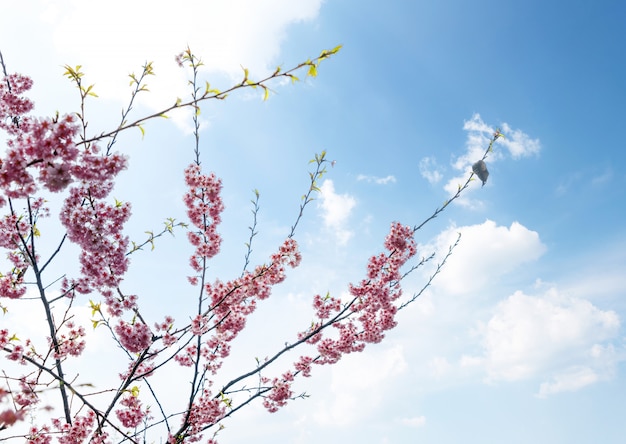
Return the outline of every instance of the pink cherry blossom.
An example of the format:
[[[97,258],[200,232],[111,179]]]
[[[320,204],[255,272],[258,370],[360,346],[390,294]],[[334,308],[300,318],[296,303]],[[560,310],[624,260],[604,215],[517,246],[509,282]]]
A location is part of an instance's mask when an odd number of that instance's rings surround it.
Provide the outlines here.
[[[133,353],[140,353],[149,347],[152,342],[152,333],[147,325],[139,321],[131,324],[121,320],[114,329],[122,345],[129,351]]]
[[[18,410],[16,411],[12,409],[8,409],[0,412],[0,430],[7,428],[13,425],[18,421],[22,421],[24,419],[25,411],[23,410]]]
[[[124,408],[115,410],[116,415],[124,427],[131,428],[137,427],[143,420],[147,418],[147,411],[143,410],[142,407],[141,402],[137,396],[127,395],[119,402]]]

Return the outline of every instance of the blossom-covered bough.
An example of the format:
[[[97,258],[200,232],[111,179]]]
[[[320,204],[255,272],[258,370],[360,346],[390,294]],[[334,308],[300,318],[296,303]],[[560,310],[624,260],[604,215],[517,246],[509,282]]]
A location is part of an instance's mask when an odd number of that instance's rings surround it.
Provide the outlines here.
[[[224,209],[221,180],[213,173],[205,173],[200,162],[199,108],[204,101],[225,99],[228,94],[244,88],[260,89],[267,100],[271,81],[287,78],[296,81],[299,70],[314,78],[320,62],[339,52],[339,46],[284,72],[279,68],[264,79],[253,82],[244,68],[243,80],[224,92],[199,84],[201,61],[188,49],[177,57],[178,64],[190,68],[192,92],[190,101],[177,100],[171,107],[134,121],[128,120],[136,95],[145,90],[145,78],[153,74],[151,63],[146,63],[140,76],[131,75],[132,97],[116,129],[97,135],[88,135],[84,101],[95,94],[91,86],[85,86],[80,68],[66,67],[65,75],[77,85],[81,98],[80,112],[43,118],[30,116],[34,104],[24,95],[33,86],[30,77],[8,73],[0,54],[4,76],[0,85],[0,128],[8,139],[0,157],[0,245],[8,260],[0,274],[0,307],[4,298],[20,300],[35,293],[46,322],[45,344],[0,326],[0,347],[4,359],[21,365],[2,371],[0,393],[0,439],[25,440],[30,443],[128,442],[153,441],[214,443],[222,421],[257,399],[272,413],[296,397],[291,387],[296,378],[312,376],[314,365],[336,364],[345,354],[362,351],[368,344],[380,342],[397,323],[396,313],[418,298],[439,272],[456,244],[452,245],[420,291],[412,295],[402,294],[401,281],[410,273],[434,258],[434,254],[416,261],[416,231],[436,217],[469,186],[473,172],[455,194],[422,223],[412,227],[393,222],[384,243],[384,251],[369,259],[364,279],[348,286],[350,298],[342,300],[329,294],[312,298],[314,320],[271,356],[218,383],[217,375],[231,352],[232,341],[246,328],[246,321],[260,303],[270,297],[273,288],[286,279],[288,269],[299,266],[301,259],[295,231],[329,163],[325,152],[314,156],[309,185],[289,234],[264,264],[249,268],[251,244],[255,235],[259,193],[254,202],[254,218],[242,275],[230,280],[208,281],[207,262],[220,252],[221,239],[218,229]],[[113,150],[118,133],[132,127],[144,131],[143,124],[178,108],[192,108],[195,132],[194,158],[183,174],[187,190],[183,197],[189,220],[182,222],[168,219],[163,230],[140,242],[131,242],[123,229],[131,214],[131,205],[109,197],[118,174],[128,166],[126,155]],[[173,230],[187,230],[187,240],[192,246],[189,283],[197,298],[195,313],[189,313],[189,322],[179,322],[170,315],[158,320],[148,318],[137,295],[127,294],[122,288],[132,255]],[[75,306],[86,303],[89,294],[93,327],[109,329],[113,346],[122,347],[128,359],[117,385],[110,387],[77,383],[72,364],[83,357],[86,332]],[[64,196],[58,215],[64,231],[52,253],[42,257],[39,237],[56,233],[40,233],[37,221],[52,214],[41,194],[43,189]],[[180,373],[178,392],[182,407],[172,410],[162,401],[153,382],[154,376],[174,366]],[[49,276],[45,272],[70,242],[78,247],[79,272],[74,276]],[[286,368],[284,356],[296,349],[307,350]],[[483,162],[501,134],[497,130],[483,156]]]

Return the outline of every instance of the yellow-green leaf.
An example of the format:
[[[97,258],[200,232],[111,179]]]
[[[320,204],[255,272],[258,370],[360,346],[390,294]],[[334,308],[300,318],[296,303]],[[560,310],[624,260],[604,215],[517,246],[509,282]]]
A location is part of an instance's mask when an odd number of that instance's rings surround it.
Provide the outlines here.
[[[96,312],[100,312],[100,307],[101,307],[100,303],[96,303],[91,300],[88,302],[90,303],[90,307],[92,310],[92,316],[95,315]]]

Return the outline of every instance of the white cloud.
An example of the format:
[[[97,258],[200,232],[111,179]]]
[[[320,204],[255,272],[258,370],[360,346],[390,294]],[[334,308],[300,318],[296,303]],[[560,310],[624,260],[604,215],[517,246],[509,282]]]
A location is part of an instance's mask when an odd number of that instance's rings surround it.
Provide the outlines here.
[[[604,185],[609,182],[610,182],[613,177],[613,173],[612,169],[608,168],[607,167],[604,172],[598,175],[594,176],[591,180],[591,184],[595,186],[600,186]]]
[[[619,362],[626,360],[626,350],[622,349],[618,350],[611,344],[604,346],[600,344],[594,344],[589,350],[586,356],[586,362],[582,365],[574,365],[559,372],[552,376],[551,381],[542,383],[536,396],[542,398],[561,392],[568,392],[575,391],[599,381],[610,379],[615,375],[617,366]]]
[[[428,366],[431,373],[436,379],[442,378],[444,376],[451,370],[452,366],[446,358],[441,356],[436,356],[429,361]]]
[[[480,158],[488,146],[496,128],[486,124],[478,113],[475,113],[470,120],[464,122],[464,130],[468,131],[466,145],[467,151],[465,155],[460,157],[454,165],[458,169],[463,169],[465,164],[471,164]],[[512,128],[508,123],[504,122],[500,127],[501,131],[504,136],[498,139],[494,145],[494,149],[492,154],[490,154],[490,159],[495,160],[499,160],[503,158],[501,151],[497,149],[500,145],[506,148],[514,159],[538,154],[541,149],[541,144],[539,139],[533,139],[521,130]]]
[[[467,194],[474,188],[480,186],[480,180],[476,180],[470,184],[470,188],[465,190],[461,196],[454,201],[455,204],[460,205],[469,209],[476,210],[481,208],[485,205],[482,201],[475,199],[470,199]],[[469,176],[471,168],[468,168],[467,171],[448,180],[448,182],[444,185],[444,189],[449,196],[455,195],[460,186],[464,184]]]
[[[218,2],[195,0],[174,2],[162,0],[139,0],[133,1],[115,0],[91,2],[76,0],[49,0],[42,3],[39,8],[42,27],[49,27],[52,33],[51,39],[64,63],[83,66],[86,82],[96,85],[95,90],[101,98],[119,100],[126,104],[129,98],[128,73],[139,73],[144,62],[153,61],[156,75],[147,79],[150,93],[140,94],[138,100],[156,110],[173,104],[177,97],[188,97],[187,73],[177,66],[173,58],[188,46],[203,60],[205,73],[224,73],[237,80],[244,75],[241,66],[249,67],[252,78],[266,74],[285,61],[278,58],[289,24],[315,19],[319,12],[322,0],[303,0],[296,2],[288,0],[235,0]],[[205,78],[211,81],[211,74],[201,80],[203,86]]]
[[[581,367],[577,368],[573,368],[563,373],[557,375],[553,378],[553,382],[546,382],[541,384],[537,397],[543,398],[560,392],[569,391],[576,391],[582,388],[598,381],[598,374],[589,367]]]
[[[403,425],[415,428],[423,427],[426,423],[426,419],[425,416],[417,416],[419,417],[404,418],[400,421]]]
[[[498,304],[490,320],[480,327],[484,352],[482,358],[489,380],[513,381],[548,375],[553,381],[541,385],[540,397],[566,390],[574,390],[594,382],[611,374],[617,358],[612,345],[602,345],[603,341],[614,339],[619,333],[620,320],[615,312],[601,310],[586,300],[567,296],[553,288],[539,296],[530,296],[518,291]]]
[[[439,290],[453,294],[469,294],[481,291],[488,287],[501,276],[514,270],[522,264],[536,260],[547,250],[541,241],[537,232],[530,230],[517,222],[513,222],[510,227],[499,226],[490,219],[481,224],[461,227],[452,227],[442,232],[435,240],[433,244],[423,247],[423,252],[436,251],[439,259],[445,255],[450,247],[456,241],[459,231],[462,235],[461,240],[433,285]]]
[[[332,380],[330,388],[334,395],[328,397],[328,401],[321,401],[315,419],[320,425],[350,425],[366,417],[389,401],[386,394],[388,385],[393,383],[394,379],[405,373],[408,369],[402,346],[395,346],[386,350],[370,348],[366,353],[358,353],[344,357],[339,365],[332,367]]]
[[[335,191],[333,181],[326,179],[320,188],[320,206],[323,211],[322,217],[323,217],[325,226],[332,231],[340,245],[345,245],[354,233],[347,228],[347,224],[351,211],[356,206],[356,200],[348,194],[337,194]]]
[[[431,184],[438,183],[443,177],[442,173],[440,172],[440,168],[436,161],[433,157],[425,157],[420,160],[419,167],[420,174]]]
[[[385,176],[387,177],[383,177],[371,176],[361,174],[357,176],[357,181],[364,181],[381,185],[385,185],[389,183],[394,183],[397,181],[396,180],[395,176],[391,175]]]
[[[515,159],[522,157],[526,157],[540,153],[541,147],[539,139],[532,139],[526,134],[520,130],[511,128],[509,124],[503,123],[501,129],[506,138],[501,139],[501,144],[508,149],[511,156]]]
[[[427,319],[430,329],[440,328],[447,334],[447,340],[428,351],[427,364],[422,372],[432,385],[460,384],[481,379],[489,383],[519,381],[530,381],[536,383],[536,396],[542,398],[563,392],[574,391],[616,377],[620,363],[626,360],[626,349],[620,337],[620,316],[608,307],[624,294],[624,277],[619,265],[624,263],[623,243],[597,246],[597,251],[588,251],[584,259],[559,264],[566,269],[575,270],[574,275],[559,280],[560,289],[539,279],[532,290],[502,293],[501,275],[522,276],[532,267],[529,263],[539,258],[546,249],[537,234],[517,223],[505,228],[487,220],[484,224],[446,230],[423,251],[438,251],[440,257],[456,239],[457,231],[464,232],[460,243],[432,287],[436,315]],[[496,296],[501,301],[494,306],[490,303]]]
[[[443,187],[450,196],[456,193],[459,185],[464,184],[471,172],[471,167],[474,163],[482,158],[496,129],[483,121],[480,115],[476,113],[469,120],[464,122],[463,130],[467,131],[466,148],[465,153],[455,159],[452,163],[453,168],[461,173],[450,179]],[[487,165],[503,160],[506,156],[500,147],[505,148],[513,159],[534,155],[539,153],[541,146],[539,139],[533,139],[521,130],[512,128],[508,123],[502,123],[501,128],[504,137],[497,139],[486,161]],[[456,200],[457,204],[469,207],[478,207],[480,203],[472,202],[466,195]],[[480,181],[476,181],[470,186],[474,189],[480,185]]]

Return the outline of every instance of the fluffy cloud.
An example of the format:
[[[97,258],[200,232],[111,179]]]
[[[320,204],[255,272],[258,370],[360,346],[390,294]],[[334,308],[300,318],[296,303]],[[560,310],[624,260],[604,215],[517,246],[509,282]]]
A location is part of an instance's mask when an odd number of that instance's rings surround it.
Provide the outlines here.
[[[285,39],[287,27],[291,24],[314,19],[318,14],[322,0],[305,0],[294,2],[287,0],[273,0],[212,2],[196,0],[186,0],[175,3],[163,0],[139,0],[130,2],[122,0],[110,0],[106,2],[87,2],[75,0],[49,0],[39,6],[41,25],[51,27],[53,42],[64,62],[72,65],[82,64],[89,83],[95,83],[100,97],[128,100],[128,73],[140,71],[140,65],[146,61],[154,61],[156,76],[149,79],[150,93],[139,97],[150,106],[159,108],[173,104],[177,97],[188,96],[186,74],[175,64],[174,57],[188,46],[205,62],[202,69],[210,73],[220,72],[233,76],[242,76],[241,64],[250,69],[251,75],[261,76],[282,62],[278,57],[282,43]]]
[[[471,171],[471,166],[483,156],[496,129],[483,121],[479,114],[474,114],[470,120],[464,122],[463,130],[467,131],[466,148],[465,153],[455,159],[452,165],[460,174],[450,179],[443,188],[451,195],[455,194],[459,185],[465,182]],[[538,154],[541,149],[540,139],[533,139],[521,130],[512,128],[509,124],[503,123],[500,128],[505,136],[500,138],[495,142],[494,148],[487,161],[488,165],[506,158],[505,153],[501,148],[505,148],[513,159],[517,159]],[[466,195],[455,202],[470,207],[477,206],[477,204],[468,199]]]
[[[468,132],[466,143],[466,153],[457,159],[453,166],[459,170],[464,169],[467,165],[471,165],[482,156],[489,143],[496,129],[482,121],[480,114],[475,113],[470,120],[464,122],[464,130]],[[501,125],[500,129],[505,137],[499,138],[496,142],[496,146],[501,146],[507,149],[510,155],[515,159],[538,154],[541,149],[541,144],[539,139],[533,139],[521,130],[513,128],[506,122]],[[489,156],[491,161],[504,159],[504,155],[501,150],[494,149],[493,153]]]
[[[438,258],[443,257],[450,247],[456,241],[459,231],[462,235],[461,240],[439,276],[434,283],[434,287],[443,292],[454,294],[478,292],[490,285],[490,282],[526,263],[537,260],[546,250],[537,232],[530,230],[517,222],[512,223],[510,227],[499,226],[490,219],[481,224],[461,227],[453,227],[444,231],[435,239],[434,243],[422,248],[426,255],[430,251],[438,251]]]
[[[418,428],[422,427],[426,424],[426,420],[425,416],[417,416],[419,417],[403,418],[400,422],[401,424],[409,427]]]
[[[385,177],[379,177],[375,176],[363,175],[362,174],[357,176],[357,180],[360,181],[365,181],[370,183],[374,183],[380,185],[385,185],[389,183],[395,183],[396,179],[394,175],[389,175]]]
[[[356,204],[356,200],[351,196],[347,194],[336,194],[332,180],[325,180],[320,188],[321,189],[319,205],[323,212],[322,216],[326,227],[332,231],[339,244],[345,245],[354,233],[347,228],[347,222],[351,212]]]
[[[520,130],[511,128],[509,124],[503,122],[501,130],[507,136],[501,140],[501,143],[509,152],[514,159],[518,159],[522,157],[526,157],[538,154],[541,149],[541,145],[539,139],[533,139],[529,136]]]
[[[619,266],[603,264],[623,264],[623,249],[621,244],[613,251],[603,248],[598,252],[603,258],[602,270],[577,265],[576,280],[565,282],[564,291],[552,284],[548,285],[538,280],[534,292],[520,291],[502,293],[503,276],[530,269],[528,264],[538,259],[546,250],[537,233],[515,222],[506,228],[488,220],[482,224],[448,229],[439,235],[424,251],[437,251],[440,259],[457,237],[457,231],[463,233],[460,243],[433,284],[436,316],[428,316],[431,324],[437,320],[454,339],[440,344],[432,350],[427,369],[433,384],[450,382],[455,383],[482,378],[488,382],[537,381],[536,396],[542,398],[569,391],[575,391],[616,376],[619,363],[626,360],[626,349],[620,341],[620,319],[617,313],[594,304],[594,298],[602,300],[622,294],[624,280]],[[492,306],[495,297],[500,301]],[[590,261],[587,254],[585,264]]]
[[[436,161],[433,157],[425,157],[420,160],[419,167],[420,174],[431,184],[438,183],[443,177],[439,167]]]
[[[473,357],[473,363],[483,365],[490,381],[511,381],[546,376],[551,380],[540,385],[538,396],[545,396],[563,391],[575,390],[611,376],[619,356],[612,345],[603,343],[614,338],[619,333],[620,321],[618,315],[612,311],[601,310],[586,300],[565,295],[552,288],[542,295],[532,296],[518,291],[497,305],[491,318],[479,328],[484,354],[479,357]]]
[[[323,425],[349,425],[365,417],[384,403],[388,386],[392,384],[393,380],[406,372],[408,368],[404,355],[404,349],[400,346],[395,346],[387,350],[371,349],[366,353],[359,353],[345,357],[339,365],[332,367],[332,380],[330,388],[334,395],[329,397],[329,401],[322,401],[315,418],[316,422]],[[405,425],[419,426],[414,419],[411,424]],[[368,371],[362,371],[365,367]]]

